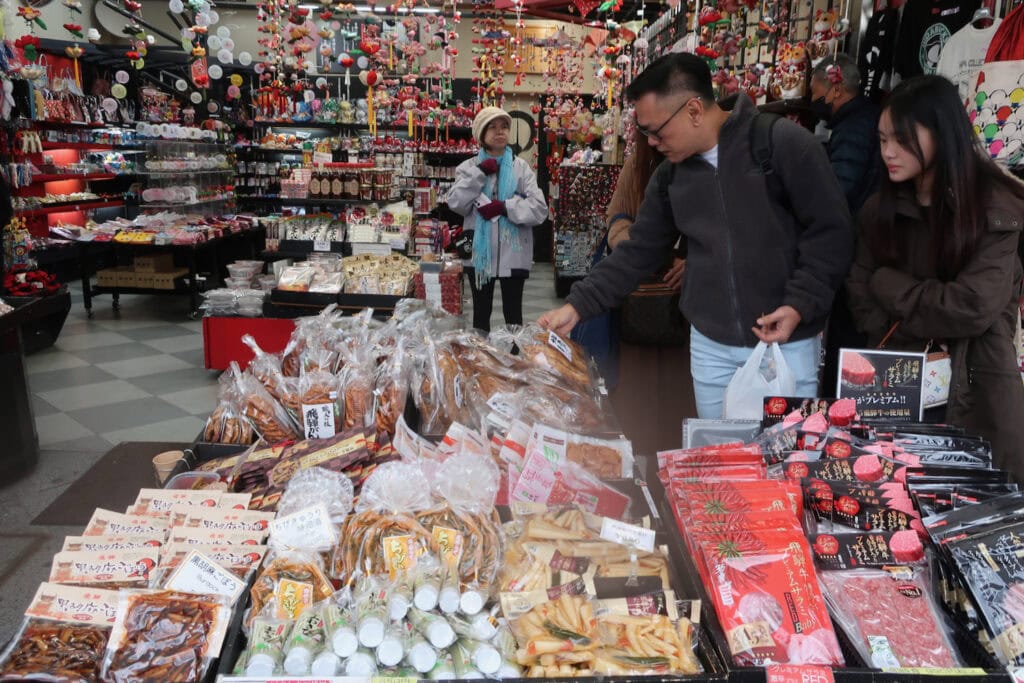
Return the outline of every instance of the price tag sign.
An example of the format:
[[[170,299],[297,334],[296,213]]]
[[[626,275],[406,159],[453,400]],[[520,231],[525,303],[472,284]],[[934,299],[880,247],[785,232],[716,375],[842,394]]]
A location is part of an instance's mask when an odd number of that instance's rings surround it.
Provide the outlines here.
[[[352,247],[353,255],[362,255],[367,254],[381,256],[389,256],[391,253],[391,246],[387,243],[363,242],[353,242]]]
[[[655,544],[655,534],[654,530],[618,521],[607,517],[603,518],[600,538],[629,547],[635,548],[649,552],[653,552]]]
[[[772,664],[765,668],[767,683],[834,683],[833,671],[828,667],[805,665],[792,665]]]
[[[325,503],[320,503],[292,514],[274,519],[270,524],[270,534],[271,544],[276,547],[307,548],[326,548],[335,545],[339,534],[332,522]]]
[[[548,343],[566,357],[568,361],[572,362],[573,358],[573,353],[572,348],[567,344],[563,338],[554,332],[550,330],[548,339]]]
[[[229,571],[202,553],[195,551],[191,551],[180,565],[176,568],[167,581],[165,587],[168,589],[201,594],[212,594],[226,596],[233,602],[241,594],[245,587],[245,583]]]
[[[331,241],[323,239],[314,240],[314,251],[321,252],[331,252]]]
[[[334,408],[333,404],[321,404],[311,405],[303,404],[302,409],[305,438],[312,439],[328,438],[335,435]]]
[[[313,164],[326,164],[333,163],[333,154],[330,152],[313,152]]]

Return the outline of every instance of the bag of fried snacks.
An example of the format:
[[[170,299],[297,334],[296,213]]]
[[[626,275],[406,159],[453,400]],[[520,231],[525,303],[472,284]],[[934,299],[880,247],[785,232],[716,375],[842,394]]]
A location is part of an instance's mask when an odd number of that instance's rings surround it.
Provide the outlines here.
[[[173,681],[183,683],[200,683],[212,663],[219,655],[231,614],[227,599],[219,596],[190,594],[170,591],[122,590],[119,594],[117,617],[108,642],[101,675],[102,680],[117,683],[126,683],[145,680]]]
[[[375,426],[375,369],[373,364],[361,358],[350,357],[339,375],[342,390],[343,412],[343,426],[345,430],[356,428],[371,427]]]
[[[274,618],[295,619],[310,605],[323,601],[334,593],[333,585],[325,573],[319,555],[313,553],[293,551],[286,551],[269,554],[250,591],[251,606],[245,625],[250,628],[254,619],[261,616]]]
[[[219,443],[243,445],[247,445],[253,442],[256,436],[251,426],[244,416],[232,373],[224,373],[219,380],[218,397],[218,404],[209,417],[204,428],[202,440],[209,443]]]
[[[240,371],[237,364],[232,362],[229,371],[233,377],[243,414],[255,430],[267,443],[272,444],[287,440],[298,438],[299,434],[297,427],[286,410],[276,401],[256,378]]]
[[[569,339],[563,337],[552,331],[545,330],[535,323],[530,323],[520,329],[514,327],[492,333],[492,338],[500,345],[508,346],[509,337],[518,350],[520,355],[537,365],[556,374],[570,384],[587,389],[593,385],[590,359],[583,347]]]
[[[391,436],[395,434],[397,422],[405,410],[410,380],[411,359],[406,350],[404,342],[400,340],[390,354],[377,368],[374,380],[374,424],[378,434],[387,434]]]
[[[500,523],[493,504],[500,482],[500,472],[490,455],[475,455],[467,452],[451,456],[436,468],[433,479],[435,495],[445,503],[417,514],[417,521],[430,532],[431,550],[451,576],[460,591],[457,608],[465,614],[475,614],[483,608],[500,565],[504,546]]]
[[[696,656],[697,634],[700,612],[700,601],[675,601],[672,592],[626,599],[597,601],[597,639],[601,645],[594,666],[596,674],[613,675],[689,675],[701,673],[703,669]],[[680,608],[686,613],[680,615]]]
[[[342,399],[340,382],[334,374],[326,370],[317,368],[302,371],[298,380],[299,400],[298,424],[304,437],[308,439],[330,438],[342,430]],[[321,351],[319,355],[323,356],[326,352]]]
[[[429,488],[423,485],[424,477],[422,470],[414,463],[388,462],[376,468],[363,485],[355,513],[346,518],[341,530],[341,541],[335,550],[333,561],[333,575],[344,583],[348,583],[358,574],[375,574],[386,573],[395,576],[414,570],[419,557],[429,548],[431,536],[415,517],[416,513],[430,508],[433,503]]]
[[[43,583],[39,587],[26,613],[22,626],[0,656],[0,681],[37,681],[49,683],[91,683],[98,680],[111,626],[115,619],[118,603],[118,592],[50,583]]]
[[[593,676],[597,645],[597,622],[591,602],[584,596],[565,594],[555,600],[542,603],[515,619],[511,626],[519,646],[516,655],[516,662],[527,669],[527,677],[544,677],[549,678],[587,676]]]

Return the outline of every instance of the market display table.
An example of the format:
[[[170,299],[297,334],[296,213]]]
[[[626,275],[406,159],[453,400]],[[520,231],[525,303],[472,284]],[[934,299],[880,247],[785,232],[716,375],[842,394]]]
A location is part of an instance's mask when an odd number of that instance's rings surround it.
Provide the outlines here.
[[[91,318],[93,297],[109,293],[112,297],[112,303],[115,310],[119,309],[119,299],[121,294],[167,295],[188,296],[190,304],[190,316],[194,318],[198,316],[201,285],[200,266],[205,264],[211,277],[219,283],[223,276],[226,263],[237,258],[254,258],[258,255],[265,232],[261,229],[254,228],[191,244],[161,244],[114,242],[84,242],[79,244],[79,270],[82,283],[83,305]],[[97,263],[110,263],[114,266],[127,265],[138,256],[151,255],[158,253],[172,253],[176,262],[187,262],[187,272],[176,278],[171,288],[140,287],[92,284],[92,278],[97,272]]]

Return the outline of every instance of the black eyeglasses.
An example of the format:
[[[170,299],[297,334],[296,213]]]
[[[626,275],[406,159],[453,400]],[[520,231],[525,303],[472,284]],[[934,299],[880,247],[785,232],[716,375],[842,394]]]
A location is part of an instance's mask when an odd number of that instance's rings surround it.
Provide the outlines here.
[[[660,126],[653,130],[646,129],[638,124],[637,129],[638,132],[647,138],[657,138],[661,130],[691,101],[695,99],[701,99],[698,97],[690,97],[683,102]]]

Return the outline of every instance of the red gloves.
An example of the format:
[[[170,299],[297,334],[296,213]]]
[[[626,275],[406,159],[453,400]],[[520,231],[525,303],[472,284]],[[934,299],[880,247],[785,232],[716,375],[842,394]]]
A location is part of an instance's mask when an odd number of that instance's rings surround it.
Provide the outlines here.
[[[492,220],[498,216],[507,214],[506,206],[504,201],[495,200],[481,207],[478,211],[485,220]]]
[[[499,169],[499,163],[497,159],[493,158],[488,158],[479,164],[479,168],[487,175],[494,175]]]

